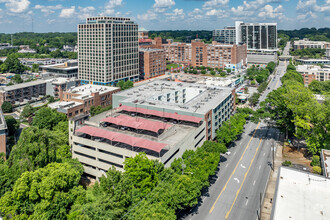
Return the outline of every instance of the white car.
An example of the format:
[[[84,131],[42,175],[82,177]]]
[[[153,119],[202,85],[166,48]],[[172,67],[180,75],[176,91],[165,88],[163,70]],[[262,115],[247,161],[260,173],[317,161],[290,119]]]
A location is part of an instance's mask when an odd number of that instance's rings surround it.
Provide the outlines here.
[[[229,156],[231,153],[230,151],[227,151],[225,154]]]

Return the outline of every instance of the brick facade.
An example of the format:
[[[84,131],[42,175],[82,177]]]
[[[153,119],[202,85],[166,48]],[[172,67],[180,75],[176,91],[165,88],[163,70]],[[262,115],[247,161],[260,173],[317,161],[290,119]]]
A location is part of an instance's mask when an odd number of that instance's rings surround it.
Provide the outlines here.
[[[164,74],[166,70],[166,66],[165,51],[160,49],[154,49],[149,48],[145,49],[140,49],[139,54],[139,60],[140,58],[139,66],[140,76],[143,76],[144,79],[146,79]]]

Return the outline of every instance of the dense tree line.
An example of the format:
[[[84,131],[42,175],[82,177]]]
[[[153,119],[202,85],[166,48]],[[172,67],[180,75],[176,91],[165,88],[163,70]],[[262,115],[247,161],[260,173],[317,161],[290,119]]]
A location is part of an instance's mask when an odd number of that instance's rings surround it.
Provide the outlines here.
[[[312,91],[304,86],[303,79],[301,75],[296,71],[294,66],[291,64],[287,66],[287,71],[281,80],[283,84],[280,88],[269,93],[263,105],[270,114],[270,118],[281,128],[285,131],[287,137],[294,136],[299,140],[306,140],[308,151],[313,154],[319,153],[321,149],[330,149],[330,137],[329,133],[330,125],[330,102],[329,95],[324,96],[325,100],[324,103],[318,103]]]
[[[325,56],[325,49],[313,48],[308,48],[304,49],[292,50],[290,52],[290,55],[295,56],[303,57],[316,58],[320,58],[324,56]]]
[[[77,45],[77,33],[75,32],[69,33],[71,32],[63,33],[55,32],[43,33],[21,32],[22,33],[8,34],[0,33],[0,42],[3,43],[11,43],[11,38],[12,36],[14,46],[25,45],[29,45],[30,47],[31,48],[36,49],[38,48],[37,43],[40,47],[41,46],[47,45],[47,47],[54,48],[62,48],[64,44],[65,45]]]
[[[278,34],[280,37],[282,33],[283,34],[287,35],[290,39],[299,38],[299,39],[308,38],[311,40],[320,41],[330,41],[330,28],[318,28],[320,29],[312,28],[303,28],[299,30],[278,30]]]

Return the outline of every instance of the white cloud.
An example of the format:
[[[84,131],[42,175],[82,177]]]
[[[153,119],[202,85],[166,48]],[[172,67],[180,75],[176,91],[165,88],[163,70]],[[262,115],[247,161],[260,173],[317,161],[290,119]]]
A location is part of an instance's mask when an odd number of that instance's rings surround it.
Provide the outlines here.
[[[58,4],[60,5],[49,6],[39,5],[35,5],[35,7],[34,8],[41,11],[42,12],[43,12],[45,16],[47,16],[55,12],[55,10],[59,10],[63,8],[62,5]]]
[[[216,16],[218,18],[223,18],[228,16],[226,12],[227,11],[221,10],[213,9],[206,12],[207,17],[208,16]]]
[[[174,9],[171,13],[166,13],[164,14],[168,17],[166,18],[172,21],[180,20],[184,19],[185,15],[183,9],[179,9],[178,8]]]
[[[76,13],[75,8],[75,6],[71,6],[70,8],[66,8],[62,9],[60,14],[59,17],[64,18],[69,18],[73,17]]]
[[[210,1],[206,1],[203,5],[203,8],[206,9],[214,9],[214,7],[218,7],[223,6],[228,4],[229,0],[208,0]]]
[[[92,17],[95,10],[95,8],[91,6],[85,7],[86,8],[82,7],[79,6],[78,9],[79,9],[78,18],[82,20],[86,19],[88,17]]]
[[[104,9],[105,7],[105,9],[103,14],[107,15],[111,15],[115,14],[115,8],[122,6],[122,0],[109,0],[105,5]]]
[[[307,12],[311,11],[316,12],[330,12],[330,0],[326,0],[324,5],[318,5],[316,0],[308,0],[304,1],[300,0],[299,1],[296,8],[298,12]]]
[[[49,24],[53,24],[56,20],[57,19],[48,19],[45,21]]]
[[[201,9],[197,8],[194,9],[194,10],[188,13],[188,16],[195,19],[199,19],[203,18],[203,11]]]
[[[301,13],[297,15],[297,20],[299,20],[301,22],[306,22],[311,20],[312,19],[316,19],[317,17],[317,15],[311,11],[310,11],[306,13]]]
[[[157,15],[154,11],[150,10],[149,10],[144,14],[138,14],[137,17],[138,19],[144,21],[155,20],[157,19]]]
[[[175,1],[173,0],[155,0],[155,2],[153,6],[153,7],[156,12],[160,12],[160,13],[164,12],[170,8],[175,5]]]
[[[284,14],[282,13],[283,9],[283,8],[282,4],[275,8],[272,7],[274,6],[269,5],[265,5],[260,11],[258,15],[258,17],[265,18],[263,19],[272,18],[276,18],[281,20],[285,18]]]
[[[0,0],[0,3],[5,3],[6,8],[12,13],[21,13],[27,10],[30,4],[30,1],[28,0]]]

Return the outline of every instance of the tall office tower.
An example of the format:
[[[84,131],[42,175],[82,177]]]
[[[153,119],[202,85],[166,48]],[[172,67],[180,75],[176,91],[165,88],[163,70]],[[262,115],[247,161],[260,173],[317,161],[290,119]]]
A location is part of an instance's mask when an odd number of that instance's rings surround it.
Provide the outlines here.
[[[112,85],[115,84],[121,80],[127,80],[136,81],[139,77],[139,60],[138,37],[138,25],[128,18],[106,17],[92,17],[86,19],[86,24],[78,24],[78,45],[79,49],[78,53],[79,69],[78,76],[82,84]]]
[[[250,23],[236,22],[235,24],[236,30],[237,36],[236,34],[236,39],[237,43],[243,43],[247,44],[247,49],[250,50],[277,50],[277,23]]]
[[[236,42],[236,32],[235,27],[228,26],[223,29],[215,30],[213,32],[213,41],[216,41],[223,44],[235,44]]]

